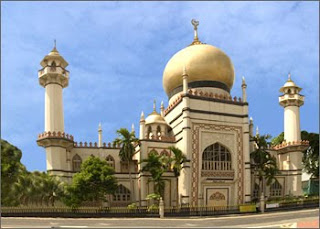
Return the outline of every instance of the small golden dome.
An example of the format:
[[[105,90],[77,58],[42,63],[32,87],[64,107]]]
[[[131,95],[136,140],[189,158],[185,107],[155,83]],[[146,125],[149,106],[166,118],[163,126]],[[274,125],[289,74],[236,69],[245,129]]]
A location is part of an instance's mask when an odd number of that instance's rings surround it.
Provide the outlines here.
[[[188,83],[202,81],[201,87],[205,87],[206,83],[211,84],[207,81],[212,81],[222,83],[229,92],[232,87],[234,82],[234,68],[232,63],[229,57],[221,50],[211,45],[199,43],[191,45],[181,50],[174,55],[168,62],[164,70],[163,75],[163,86],[165,91],[169,97],[173,90],[177,88],[183,84],[182,72],[184,67],[186,67],[188,76]]]
[[[156,123],[159,124],[164,124],[168,125],[167,124],[164,118],[158,113],[155,110],[146,118],[145,122],[146,126],[148,124]]]

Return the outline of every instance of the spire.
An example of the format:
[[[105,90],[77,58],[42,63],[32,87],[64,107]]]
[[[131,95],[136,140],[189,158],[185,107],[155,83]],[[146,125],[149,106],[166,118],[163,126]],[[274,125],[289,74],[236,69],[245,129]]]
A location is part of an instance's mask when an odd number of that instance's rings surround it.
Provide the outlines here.
[[[184,63],[182,71],[182,76],[186,76],[187,74],[186,65]]]
[[[291,78],[291,73],[289,71],[288,76],[288,80],[286,81],[292,81]]]
[[[245,78],[246,77],[242,76],[242,86],[245,85],[246,85]]]
[[[98,130],[99,132],[102,131],[101,122],[99,124]]]
[[[143,120],[144,120],[145,116],[144,118],[144,112],[143,111],[141,112],[140,121]]]
[[[133,123],[132,122],[131,131],[131,132],[135,132],[135,128]]]
[[[256,130],[256,136],[259,136],[259,129],[257,125]]]
[[[164,104],[162,100],[160,109],[161,113],[162,118],[164,115]]]
[[[156,100],[154,100],[153,105],[153,110],[155,113],[156,109]]]
[[[241,84],[242,90],[242,100],[243,102],[247,102],[246,87],[247,87],[244,76],[242,76],[242,86]]]
[[[186,65],[183,65],[182,75],[183,79],[183,91],[186,95],[187,94],[188,88],[188,76],[186,68]]]
[[[54,47],[51,52],[58,52],[56,48],[56,39],[54,39]]]
[[[202,44],[199,40],[198,36],[198,32],[197,28],[199,24],[199,21],[197,21],[194,19],[192,19],[191,22],[192,26],[193,24],[194,30],[194,39],[191,45],[198,44]]]

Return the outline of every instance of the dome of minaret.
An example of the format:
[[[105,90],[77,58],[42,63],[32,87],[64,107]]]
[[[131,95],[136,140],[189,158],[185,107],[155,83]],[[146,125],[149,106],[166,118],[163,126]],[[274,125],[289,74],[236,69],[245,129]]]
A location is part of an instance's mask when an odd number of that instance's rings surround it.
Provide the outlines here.
[[[68,66],[68,62],[61,56],[56,47],[56,43],[55,43],[53,48],[48,55],[46,55],[42,61],[40,63],[41,66],[44,67],[48,65],[50,59],[52,61],[57,61],[56,65],[61,65],[61,67],[66,68]]]

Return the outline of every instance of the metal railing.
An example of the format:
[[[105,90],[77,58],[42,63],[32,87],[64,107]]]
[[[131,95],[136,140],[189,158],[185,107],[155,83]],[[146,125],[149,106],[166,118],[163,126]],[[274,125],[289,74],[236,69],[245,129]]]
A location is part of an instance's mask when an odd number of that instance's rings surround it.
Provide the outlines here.
[[[83,217],[90,218],[125,217],[159,217],[159,209],[148,209],[148,207],[138,207],[130,210],[128,207],[99,207],[101,208],[93,207],[82,207],[75,209],[64,207],[1,207],[1,217],[51,217],[74,218],[79,218]],[[245,214],[254,211],[250,210],[241,210],[241,206],[217,206],[213,207],[205,206],[200,206],[168,207],[164,209],[164,217],[179,217],[202,216],[215,216],[231,214]],[[278,206],[274,208],[266,208],[265,211],[277,211],[312,208],[319,208],[319,199],[305,199],[303,200],[288,202],[279,202]]]

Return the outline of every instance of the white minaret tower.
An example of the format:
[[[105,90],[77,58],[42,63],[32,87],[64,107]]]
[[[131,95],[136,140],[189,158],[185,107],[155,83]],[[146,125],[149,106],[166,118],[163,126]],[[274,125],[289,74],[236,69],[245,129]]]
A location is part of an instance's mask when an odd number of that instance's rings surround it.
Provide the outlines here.
[[[300,95],[299,93],[302,89],[295,84],[291,79],[291,75],[289,73],[287,82],[284,85],[280,90],[283,94],[279,97],[279,101],[280,105],[284,107],[284,143],[278,148],[278,152],[280,157],[280,169],[284,170],[288,170],[287,183],[286,181],[285,195],[292,195],[297,196],[303,194],[302,189],[301,183],[302,163],[302,151],[306,149],[306,145],[301,141],[300,122],[300,114],[299,109],[304,103],[304,96]]]
[[[304,96],[300,95],[299,93],[302,89],[295,84],[291,79],[291,76],[289,72],[287,83],[283,84],[285,85],[279,90],[284,94],[279,97],[279,101],[280,105],[284,107],[284,138],[286,142],[301,141],[300,122],[300,116],[299,107],[303,105],[304,103]]]
[[[247,87],[244,76],[242,78],[242,86],[241,84],[242,90],[242,100],[243,102],[247,102],[246,87]]]
[[[50,173],[58,176],[62,176],[61,171],[71,171],[71,162],[68,154],[73,146],[73,136],[64,133],[63,97],[62,89],[68,86],[69,78],[69,71],[65,70],[68,64],[64,58],[59,53],[56,48],[56,43],[53,49],[48,55],[47,54],[41,62],[42,69],[38,71],[39,84],[45,88],[45,132],[39,135],[39,137],[37,141],[38,145],[45,147],[47,159],[47,169]]]
[[[103,143],[102,136],[102,128],[101,123],[99,123],[98,132],[98,147],[102,147]]]
[[[145,134],[145,120],[144,113],[142,110],[140,118],[140,126],[139,139],[144,139],[145,137],[144,132]]]

